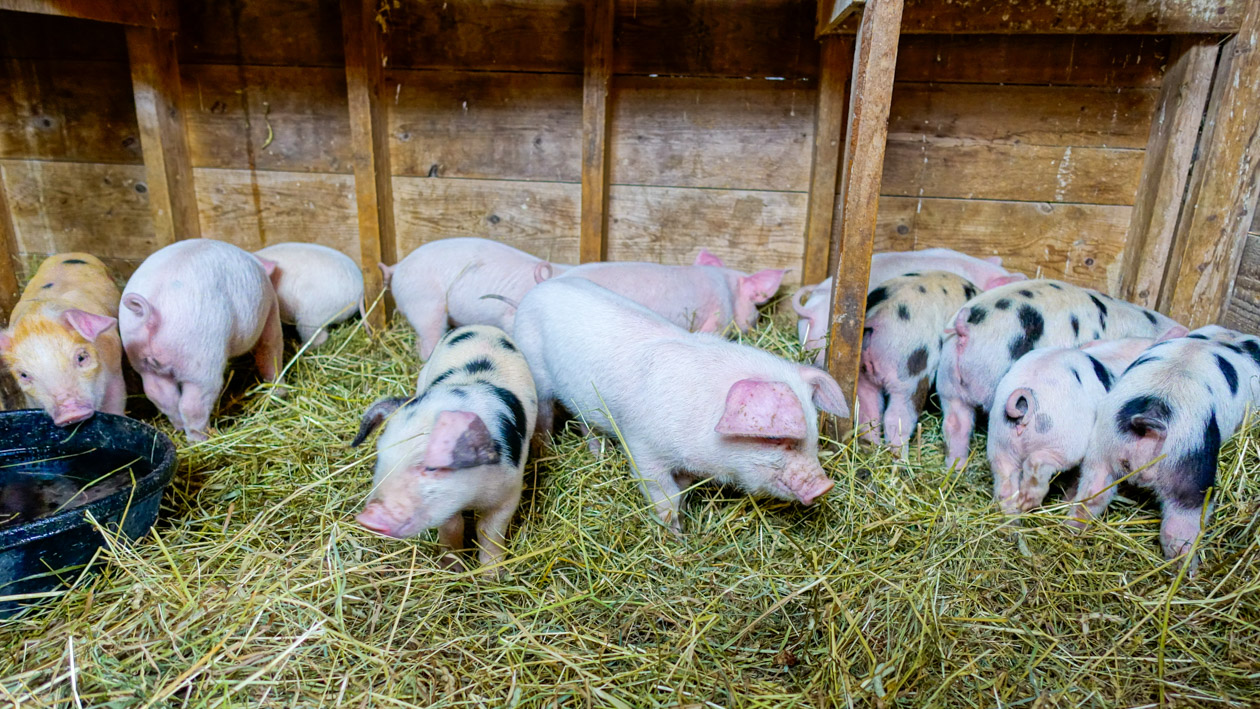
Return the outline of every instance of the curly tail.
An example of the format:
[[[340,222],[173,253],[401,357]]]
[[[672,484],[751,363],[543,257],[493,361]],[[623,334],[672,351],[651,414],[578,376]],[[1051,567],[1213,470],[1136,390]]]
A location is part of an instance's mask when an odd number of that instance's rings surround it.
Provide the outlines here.
[[[1025,387],[1021,387],[1014,390],[1008,398],[1005,407],[1006,416],[1017,425],[1026,425],[1036,413],[1037,403],[1035,392]]]
[[[552,264],[548,261],[541,261],[535,266],[534,275],[536,284],[549,279],[553,276],[554,272]]]
[[[819,287],[816,285],[806,285],[797,290],[793,295],[791,301],[792,306],[797,315],[803,317],[808,317],[809,313],[804,306],[803,300],[806,296],[810,295]]]

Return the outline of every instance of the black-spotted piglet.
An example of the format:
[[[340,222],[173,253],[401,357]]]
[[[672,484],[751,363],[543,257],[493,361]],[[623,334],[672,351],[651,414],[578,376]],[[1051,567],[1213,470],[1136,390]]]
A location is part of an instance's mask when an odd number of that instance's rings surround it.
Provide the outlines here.
[[[534,383],[524,358],[504,331],[490,326],[468,326],[450,332],[440,342],[421,371],[415,396],[380,399],[364,414],[359,432],[351,445],[358,446],[379,424],[386,423],[378,441],[373,488],[358,521],[369,529],[395,538],[406,538],[436,526],[440,542],[450,552],[463,547],[464,509],[477,512],[477,541],[481,565],[497,563],[504,557],[507,528],[519,501],[528,442],[533,434],[537,407]],[[454,568],[463,568],[452,552],[447,554],[443,563]]]
[[[977,408],[987,411],[993,405],[998,382],[1018,359],[1037,347],[1073,347],[1098,339],[1154,338],[1178,324],[1167,317],[1089,289],[1051,280],[1034,280],[1008,284],[986,292],[966,304],[954,317],[945,342],[937,373],[937,391],[941,400],[947,465],[960,464],[967,456]]]
[[[1070,518],[1072,525],[1081,529],[1090,519],[1101,515],[1114,495],[1117,481],[1123,478],[1155,492],[1162,506],[1161,542],[1166,559],[1177,558],[1189,552],[1212,510],[1205,506],[1209,489],[1215,485],[1220,446],[1240,427],[1247,410],[1260,398],[1260,339],[1238,333],[1230,342],[1196,337],[1218,337],[1220,333],[1193,333],[1188,337],[1159,343],[1133,362],[1100,405]],[[1197,566],[1198,558],[1189,559],[1191,571]]]
[[[910,438],[930,389],[941,351],[944,329],[949,317],[979,291],[970,281],[949,272],[930,271],[924,273],[891,278],[869,293],[867,300],[867,310],[857,391],[859,403],[859,425],[870,427],[864,437],[871,442],[878,442],[882,423],[883,436],[890,447],[901,448]]]

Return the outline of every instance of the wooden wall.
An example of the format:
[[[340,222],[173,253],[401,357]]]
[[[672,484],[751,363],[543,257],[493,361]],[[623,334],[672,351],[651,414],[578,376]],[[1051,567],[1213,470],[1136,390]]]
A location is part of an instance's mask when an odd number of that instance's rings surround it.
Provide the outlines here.
[[[982,255],[1001,255],[1014,267],[1115,292],[1119,285],[1120,259],[1170,40],[1151,36],[914,36],[903,37],[892,108],[877,250],[947,246]],[[788,283],[800,281],[819,59],[812,1],[626,0],[617,5],[611,102],[609,258],[686,263],[704,246],[741,268],[792,267]],[[583,5],[580,0],[531,1],[402,2],[381,17],[386,33],[389,134],[399,254],[432,239],[461,235],[490,237],[563,262],[577,259],[581,161]],[[179,3],[181,77],[203,234],[253,249],[279,240],[313,240],[358,256],[340,15],[337,0],[185,0]],[[152,251],[154,245],[122,30],[86,22],[0,12],[0,166],[21,249],[30,255],[80,247],[131,264]]]

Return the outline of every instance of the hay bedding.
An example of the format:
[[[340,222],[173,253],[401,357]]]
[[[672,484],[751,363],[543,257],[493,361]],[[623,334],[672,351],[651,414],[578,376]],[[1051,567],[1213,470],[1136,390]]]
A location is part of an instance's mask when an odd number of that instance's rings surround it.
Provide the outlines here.
[[[962,474],[942,472],[937,420],[927,420],[906,465],[847,443],[824,460],[838,486],[814,509],[756,500],[708,485],[691,492],[681,541],[654,522],[618,451],[598,460],[571,430],[527,467],[527,488],[510,537],[509,576],[500,582],[438,570],[434,535],[403,542],[376,537],[352,522],[369,488],[372,449],[346,449],[361,412],[378,396],[410,392],[417,370],[409,329],[399,323],[373,344],[357,326],[340,328],[321,351],[301,354],[288,371],[289,398],[273,398],[245,369],[219,407],[218,435],[202,445],[181,445],[181,468],[155,533],[137,543],[114,543],[103,574],[81,578],[45,607],[0,625],[0,699],[21,706],[738,706],[1256,706],[1260,701],[1260,584],[1258,436],[1238,436],[1224,451],[1218,507],[1199,578],[1185,579],[1165,566],[1159,554],[1157,509],[1122,499],[1082,538],[1064,532],[1061,504],[1030,516],[1018,538],[1002,531],[983,461]],[[754,344],[797,358],[792,325],[784,320],[753,332]]]

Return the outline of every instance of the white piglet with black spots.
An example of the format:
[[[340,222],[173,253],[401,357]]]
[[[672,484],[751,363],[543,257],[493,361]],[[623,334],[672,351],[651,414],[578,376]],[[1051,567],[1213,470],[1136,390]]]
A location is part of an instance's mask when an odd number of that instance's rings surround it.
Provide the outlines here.
[[[1154,490],[1162,507],[1161,542],[1165,557],[1171,560],[1189,553],[1210,515],[1209,490],[1215,486],[1220,445],[1239,428],[1249,407],[1260,401],[1260,339],[1238,333],[1227,334],[1217,327],[1155,345],[1132,364],[1101,403],[1082,470],[1070,523],[1079,528],[1102,514],[1113,497],[1120,479]],[[1198,563],[1197,556],[1188,560],[1192,572]]]
[[[509,522],[519,502],[528,443],[533,434],[538,404],[533,380],[526,362],[510,337],[497,327],[471,326],[454,330],[442,339],[421,371],[415,396],[380,399],[365,413],[352,447],[361,444],[378,425],[386,424],[377,442],[377,457],[372,491],[358,521],[369,529],[397,538],[407,538],[430,528],[438,527],[440,544],[451,552],[464,546],[464,509],[477,512],[477,542],[482,566],[502,561]],[[443,562],[453,568],[462,568],[457,558],[449,552]]]

